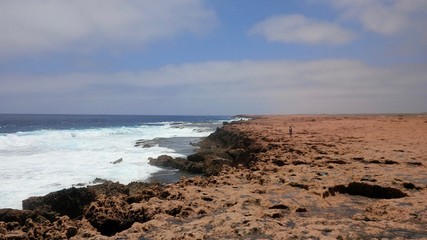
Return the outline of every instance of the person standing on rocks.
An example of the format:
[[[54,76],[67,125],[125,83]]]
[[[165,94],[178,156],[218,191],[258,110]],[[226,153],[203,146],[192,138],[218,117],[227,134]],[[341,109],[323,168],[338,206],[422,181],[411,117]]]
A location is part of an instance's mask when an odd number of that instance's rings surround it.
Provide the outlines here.
[[[289,134],[292,139],[292,127],[290,125],[289,130]]]

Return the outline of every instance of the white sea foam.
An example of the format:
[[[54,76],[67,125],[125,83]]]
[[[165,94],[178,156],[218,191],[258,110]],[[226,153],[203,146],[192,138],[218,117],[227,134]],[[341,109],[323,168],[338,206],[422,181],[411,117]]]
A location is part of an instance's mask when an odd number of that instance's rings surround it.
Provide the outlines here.
[[[161,169],[148,164],[148,158],[167,154],[173,156],[180,156],[174,150],[157,146],[150,148],[142,148],[134,147],[135,141],[139,139],[146,139],[178,137],[204,137],[210,133],[209,129],[194,127],[176,127],[171,123],[162,125],[146,125],[137,127],[104,128],[96,129],[74,130],[46,130],[0,135],[0,208],[12,208],[21,209],[21,201],[31,196],[45,195],[50,192],[70,187],[79,183],[88,184],[96,178],[101,178],[120,182],[126,184],[132,181],[146,180],[153,173]],[[122,162],[115,164],[111,163],[121,158]]]

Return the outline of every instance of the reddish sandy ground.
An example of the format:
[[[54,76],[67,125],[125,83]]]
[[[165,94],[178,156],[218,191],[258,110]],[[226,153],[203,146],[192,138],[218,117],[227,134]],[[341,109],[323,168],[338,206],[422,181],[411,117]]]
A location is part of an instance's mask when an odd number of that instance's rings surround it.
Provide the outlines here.
[[[415,115],[391,115],[389,116],[291,116],[261,117],[246,123],[226,127],[244,133],[261,144],[267,145],[268,151],[259,153],[257,157],[258,161],[252,169],[240,168],[228,168],[219,176],[204,179],[200,178],[183,180],[176,184],[169,186],[170,192],[184,197],[169,202],[157,199],[141,204],[166,205],[174,204],[188,210],[188,214],[175,217],[168,215],[158,215],[157,219],[141,224],[136,224],[128,231],[117,235],[122,236],[136,236],[142,232],[148,238],[165,239],[355,239],[386,238],[390,239],[427,238],[427,117]],[[293,137],[289,138],[288,129],[291,125],[293,129]]]

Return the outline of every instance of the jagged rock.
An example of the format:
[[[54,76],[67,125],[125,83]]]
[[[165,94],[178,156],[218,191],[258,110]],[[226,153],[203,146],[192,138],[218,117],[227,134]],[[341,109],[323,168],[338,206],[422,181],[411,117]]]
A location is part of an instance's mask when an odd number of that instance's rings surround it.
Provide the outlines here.
[[[158,143],[158,139],[149,140],[145,140],[141,139],[142,140],[137,140],[134,145],[134,147],[150,148],[156,146]]]
[[[235,149],[231,149],[227,151],[227,155],[228,153],[233,159],[237,159],[245,153],[246,151],[245,149],[237,148]]]
[[[87,188],[73,188],[67,189],[63,189],[63,190],[51,193],[43,197],[31,197],[23,201],[23,210],[34,210],[43,213],[57,215],[67,215],[72,218],[74,218],[82,215],[84,207],[91,202],[95,200],[96,194],[92,191]]]
[[[100,184],[108,182],[108,180],[106,179],[100,178],[96,178],[91,182],[94,184]]]
[[[90,224],[86,224],[84,220],[80,221],[80,220],[75,221],[70,219],[68,216],[57,217],[54,221],[44,220],[46,221],[36,221],[31,218],[27,218],[24,222],[20,223],[16,222],[0,222],[0,239],[68,239],[75,237],[78,239],[86,238],[94,236],[99,235],[93,228]]]
[[[113,197],[111,198],[103,198],[91,203],[85,212],[84,216],[102,235],[111,236],[132,226],[133,223],[138,222],[144,222],[147,220],[145,215],[143,209],[139,209],[139,211],[131,211],[131,205],[126,202],[123,198],[119,197]]]
[[[33,218],[42,217],[32,211],[25,210],[7,209],[0,209],[0,222],[16,222],[20,224],[20,225],[24,225],[26,220],[29,218]]]
[[[186,158],[190,161],[193,162],[201,162],[205,160],[205,157],[202,155],[197,153],[195,154],[190,155]]]
[[[131,196],[135,195],[139,195],[143,197],[143,198],[147,200],[151,198],[152,197],[159,195],[159,193],[163,190],[163,186],[161,184],[155,183],[134,182],[133,182],[132,182],[125,186],[128,188],[127,195]]]
[[[232,160],[220,158],[215,158],[217,159],[212,159],[210,160],[206,163],[205,164],[204,170],[206,175],[210,176],[211,175],[218,175],[221,171],[222,170],[224,165],[230,165],[232,164]]]
[[[87,189],[96,194],[97,196],[103,194],[101,195],[111,196],[122,195],[120,194],[127,195],[129,192],[129,188],[125,185],[119,183],[106,180],[101,184],[96,185],[92,186],[88,186]]]
[[[252,153],[265,151],[267,148],[259,143],[248,138],[244,135],[235,132],[232,127],[228,128],[222,127],[224,128],[219,128],[213,133],[198,143],[199,149],[196,154],[189,155],[186,159],[182,158],[175,158],[165,155],[160,156],[157,158],[149,158],[149,164],[161,167],[173,167],[185,171],[198,174],[203,174],[208,176],[220,173],[224,165],[229,166],[236,166],[240,164],[248,167],[253,159]],[[233,126],[231,124],[226,126]]]
[[[175,158],[174,160],[173,158],[172,165],[170,165],[174,168],[179,169],[184,171],[188,171],[189,170],[187,168],[188,164],[190,164],[188,160],[183,158]]]
[[[123,158],[119,158],[119,159],[109,163],[113,164],[117,164],[122,162],[123,160]]]
[[[58,216],[66,215],[72,218],[76,218],[80,217],[91,202],[95,201],[96,198],[102,195],[107,197],[118,196],[127,196],[137,194],[142,194],[142,198],[152,197],[158,189],[153,192],[153,189],[159,188],[159,186],[145,183],[130,183],[129,185],[125,185],[115,182],[107,181],[101,184],[84,188],[74,188],[66,189],[51,193],[42,197],[31,197],[23,201],[23,209],[32,211],[15,212],[15,218],[20,219],[21,224],[24,218],[30,216],[33,212],[37,212],[41,216],[51,220]],[[4,210],[4,217],[10,216],[5,213],[11,213],[14,211]]]
[[[172,167],[172,161],[174,160],[173,157],[166,155],[162,155],[156,158],[149,158],[149,164],[154,166],[165,167]]]

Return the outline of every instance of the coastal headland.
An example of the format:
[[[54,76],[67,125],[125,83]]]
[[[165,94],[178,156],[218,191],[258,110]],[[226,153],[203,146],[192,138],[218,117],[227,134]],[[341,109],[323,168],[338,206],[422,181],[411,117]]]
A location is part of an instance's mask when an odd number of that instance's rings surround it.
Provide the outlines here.
[[[153,183],[132,183],[127,185],[106,181],[101,184],[84,188],[69,188],[40,197],[33,197],[23,201],[24,210],[0,209],[0,239],[335,239],[427,239],[427,114],[394,114],[389,115],[304,115],[282,116],[250,116],[252,120],[225,124],[198,144],[199,150],[185,159],[174,159],[165,155],[151,160],[151,164],[172,168],[178,168],[202,175],[194,177],[184,177],[176,183],[167,184]],[[292,137],[289,131],[292,126]]]

